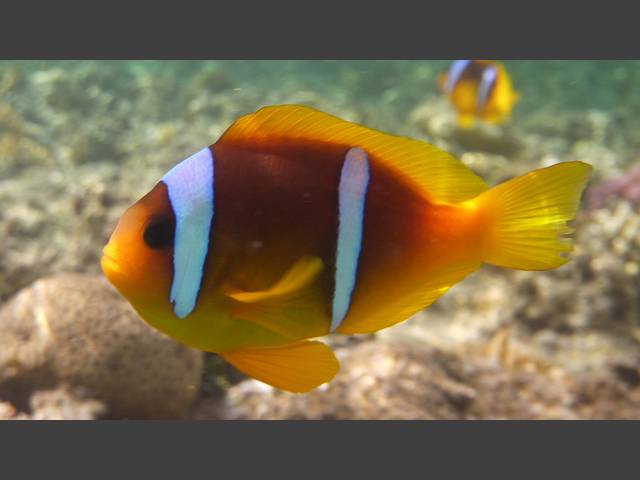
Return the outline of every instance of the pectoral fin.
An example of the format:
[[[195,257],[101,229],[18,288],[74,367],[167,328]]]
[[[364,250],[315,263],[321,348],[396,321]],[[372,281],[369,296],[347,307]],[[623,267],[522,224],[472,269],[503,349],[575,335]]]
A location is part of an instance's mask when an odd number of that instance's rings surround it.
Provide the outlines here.
[[[317,257],[308,256],[302,258],[293,265],[281,278],[277,283],[267,290],[252,292],[243,291],[239,289],[231,287],[227,288],[226,294],[235,300],[244,303],[257,303],[272,300],[276,300],[291,297],[301,291],[314,280],[317,275],[323,268],[322,261]]]
[[[235,301],[232,310],[232,316],[250,321],[290,339],[310,338],[328,333],[328,323],[323,321],[323,306],[321,292],[312,285],[324,267],[320,258],[308,256],[300,259],[270,288],[260,291],[244,291],[229,285],[226,289],[226,295]]]
[[[315,341],[305,341],[282,346],[239,349],[234,351],[220,353],[224,358],[245,374],[277,388],[297,393],[307,392],[333,379],[339,369],[339,363],[331,349],[321,342]]]

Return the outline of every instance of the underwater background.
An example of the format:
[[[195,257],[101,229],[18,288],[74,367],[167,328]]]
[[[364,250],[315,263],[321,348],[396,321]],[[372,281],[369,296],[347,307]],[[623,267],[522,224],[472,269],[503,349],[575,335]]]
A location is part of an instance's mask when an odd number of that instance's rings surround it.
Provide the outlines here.
[[[469,130],[458,127],[454,109],[438,88],[437,75],[448,68],[449,61],[0,61],[0,412],[0,418],[387,419],[562,418],[640,418],[640,61],[505,61],[520,98],[509,121],[500,125],[478,124]],[[574,226],[576,247],[569,264],[548,272],[524,272],[485,266],[458,284],[432,306],[410,320],[372,335],[328,338],[343,366],[332,383],[304,395],[287,394],[245,377],[216,356],[185,348],[145,325],[100,274],[101,249],[124,210],[147,192],[171,166],[214,141],[237,117],[269,104],[302,103],[369,127],[430,142],[456,156],[491,184],[559,161],[580,160],[594,165],[594,173]]]

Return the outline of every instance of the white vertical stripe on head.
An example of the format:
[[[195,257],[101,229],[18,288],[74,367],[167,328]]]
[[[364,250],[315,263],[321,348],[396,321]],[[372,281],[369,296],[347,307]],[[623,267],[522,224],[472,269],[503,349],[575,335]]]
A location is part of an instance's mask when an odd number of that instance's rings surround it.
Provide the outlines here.
[[[161,180],[168,186],[168,194],[176,219],[173,260],[174,270],[169,302],[173,303],[175,314],[182,319],[190,314],[195,307],[202,281],[206,257],[209,247],[210,230],[214,213],[214,160],[211,150],[207,147],[184,160],[171,169]]]
[[[335,331],[342,323],[350,307],[352,294],[355,286],[358,264],[362,242],[365,201],[368,184],[370,179],[369,162],[366,152],[360,148],[355,147],[348,151],[342,168],[339,186],[339,217],[336,259],[335,282],[332,311],[331,332]]]

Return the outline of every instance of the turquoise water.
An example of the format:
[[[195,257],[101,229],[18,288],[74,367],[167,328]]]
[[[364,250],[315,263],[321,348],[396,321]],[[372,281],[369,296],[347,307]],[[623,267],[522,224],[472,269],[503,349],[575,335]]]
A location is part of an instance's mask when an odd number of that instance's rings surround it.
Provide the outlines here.
[[[80,150],[73,155],[76,161],[120,161],[127,152],[121,152],[133,133],[132,126],[191,125],[191,132],[182,132],[180,141],[198,146],[211,141],[240,114],[251,112],[263,105],[282,103],[304,103],[390,132],[435,140],[409,117],[416,108],[442,100],[436,77],[450,65],[448,61],[262,61],[8,61],[0,62],[0,74],[4,80],[0,87],[0,104],[11,107],[15,128],[31,129],[29,137],[49,151],[62,146],[71,148],[78,142],[99,142],[106,158],[86,158]],[[595,112],[607,118],[605,143],[616,142],[621,149],[634,149],[640,146],[638,115],[640,111],[640,61],[506,61],[506,66],[521,97],[513,111],[511,126],[532,131],[544,129],[550,137],[566,137],[565,125],[556,125],[556,119],[573,116],[575,123],[584,122],[585,115]],[[87,135],[78,140],[70,130],[79,120]],[[142,131],[133,142],[152,147],[153,141]],[[26,164],[30,158],[6,158],[5,164]],[[49,152],[46,156],[55,163],[64,163],[59,154]],[[192,137],[200,129],[210,132]],[[102,153],[91,148],[91,155]]]
[[[282,90],[293,84],[299,89],[310,89],[330,95],[340,95],[339,89],[347,90],[354,100],[362,101],[396,88],[399,103],[415,101],[416,96],[438,94],[434,80],[438,72],[447,68],[449,61],[383,61],[299,61],[239,60],[235,61],[107,61],[93,62],[106,77],[116,74],[130,80],[130,75],[145,72],[160,76],[177,76],[179,82],[185,84],[195,75],[214,66],[219,67],[228,73],[236,87]],[[564,108],[586,109],[590,108],[611,109],[624,104],[638,104],[637,86],[640,75],[640,61],[622,61],[606,60],[584,61],[549,60],[532,61],[512,60],[505,63],[517,86],[525,93],[518,109],[523,113],[533,110],[542,103]],[[1,61],[1,69],[16,68],[27,71],[42,70],[58,67],[72,70],[91,62],[83,61]],[[350,89],[349,83],[355,76],[366,88]]]

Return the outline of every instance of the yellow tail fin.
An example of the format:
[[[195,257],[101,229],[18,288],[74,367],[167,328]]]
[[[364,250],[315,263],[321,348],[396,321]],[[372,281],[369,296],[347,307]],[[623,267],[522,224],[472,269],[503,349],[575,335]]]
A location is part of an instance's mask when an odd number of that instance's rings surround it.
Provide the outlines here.
[[[526,270],[545,270],[559,267],[568,261],[567,254],[572,248],[571,239],[566,236],[573,231],[566,223],[573,219],[579,207],[581,194],[591,174],[591,166],[582,162],[565,162],[546,168],[536,170],[505,182],[483,193],[471,202],[475,202],[481,214],[486,227],[483,245],[483,260],[488,263],[505,267]]]

